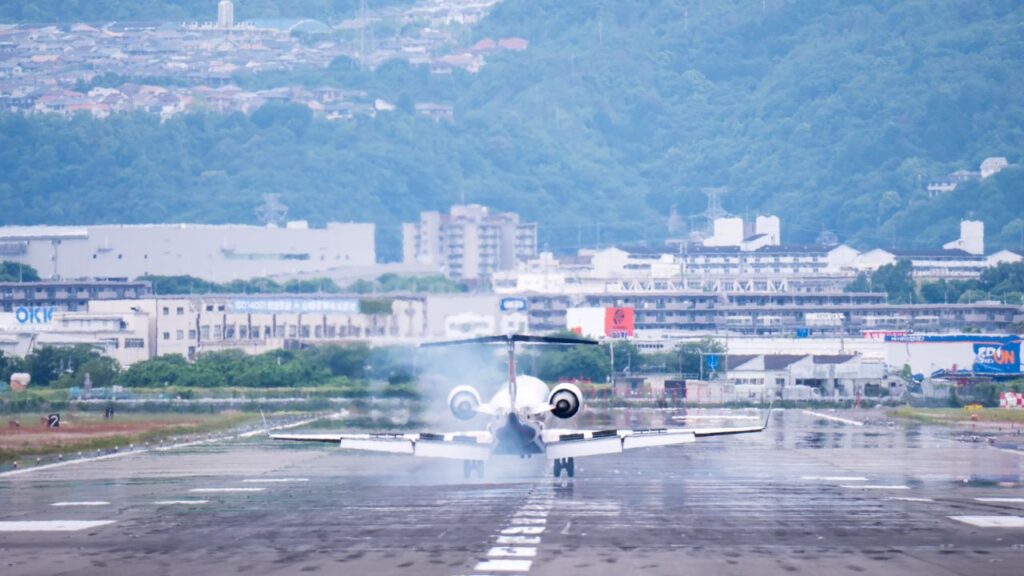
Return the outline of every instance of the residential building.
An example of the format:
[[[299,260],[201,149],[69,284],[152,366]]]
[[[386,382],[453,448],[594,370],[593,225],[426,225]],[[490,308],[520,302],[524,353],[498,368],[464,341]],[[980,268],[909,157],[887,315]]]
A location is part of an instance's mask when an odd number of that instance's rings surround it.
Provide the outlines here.
[[[152,294],[151,282],[101,279],[30,282],[0,282],[0,309],[4,312],[14,312],[25,319],[22,323],[32,323],[31,319],[41,313],[50,314],[54,311],[84,311],[88,309],[88,302],[96,300],[113,300],[143,298]]]
[[[496,272],[515,268],[516,264],[537,257],[537,225],[533,223],[521,223],[517,214],[509,212],[493,213],[486,207],[479,205],[455,205],[447,215],[435,211],[423,212],[418,223],[403,223],[403,262],[411,264],[425,264],[435,266],[448,277],[475,282],[488,278]]]

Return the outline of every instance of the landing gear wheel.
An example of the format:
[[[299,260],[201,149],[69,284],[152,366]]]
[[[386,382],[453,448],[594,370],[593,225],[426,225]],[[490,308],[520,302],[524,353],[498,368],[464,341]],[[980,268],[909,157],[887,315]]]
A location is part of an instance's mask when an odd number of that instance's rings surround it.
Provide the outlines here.
[[[574,457],[570,457],[566,458],[555,459],[553,462],[553,476],[556,478],[560,478],[563,469],[570,478],[574,477]]]

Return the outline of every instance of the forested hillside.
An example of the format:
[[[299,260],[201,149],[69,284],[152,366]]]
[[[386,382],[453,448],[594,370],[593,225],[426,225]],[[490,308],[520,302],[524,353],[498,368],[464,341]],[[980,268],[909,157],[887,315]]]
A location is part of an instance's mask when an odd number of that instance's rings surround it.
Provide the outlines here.
[[[923,186],[957,169],[975,170],[986,156],[1004,156],[1018,166],[1024,158],[1024,7],[1017,0],[720,0],[617,0],[613,1],[505,0],[465,41],[521,35],[531,43],[526,51],[493,55],[480,73],[439,76],[401,64],[366,72],[342,60],[325,70],[236,78],[241,85],[336,85],[362,88],[400,105],[396,111],[350,122],[326,122],[300,107],[268,106],[249,117],[194,113],[162,123],[152,116],[119,116],[108,119],[0,116],[0,224],[169,221],[249,222],[262,193],[279,192],[293,217],[312,220],[372,220],[380,223],[384,254],[397,254],[398,223],[425,209],[443,209],[460,198],[512,210],[541,223],[542,244],[558,251],[611,242],[660,242],[667,235],[666,220],[672,204],[684,215],[703,210],[702,187],[729,187],[723,207],[742,216],[761,211],[781,215],[784,241],[813,241],[824,228],[855,245],[936,248],[957,235],[961,217],[984,219],[990,246],[1019,247],[1024,240],[1024,171],[1018,167],[929,200]],[[439,124],[411,114],[411,102],[453,103],[456,122]],[[263,1],[285,9],[300,3]]]

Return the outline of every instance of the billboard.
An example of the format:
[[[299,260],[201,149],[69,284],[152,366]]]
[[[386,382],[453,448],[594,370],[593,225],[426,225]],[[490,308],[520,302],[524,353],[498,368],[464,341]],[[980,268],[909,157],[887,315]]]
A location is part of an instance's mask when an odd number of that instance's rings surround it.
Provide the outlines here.
[[[233,311],[237,313],[331,313],[354,314],[360,313],[359,300],[343,298],[338,299],[290,298],[234,298],[231,304]]]
[[[634,336],[634,308],[577,307],[577,308],[568,308],[566,315],[566,326],[568,330],[583,336],[620,338]]]
[[[605,336],[616,338],[626,337],[630,337],[634,335],[634,309],[630,307],[624,307],[620,308],[605,308],[604,330]]]
[[[1020,340],[1001,339],[989,342],[973,343],[974,358],[973,371],[977,373],[996,374],[1017,374],[1021,373],[1020,360]]]

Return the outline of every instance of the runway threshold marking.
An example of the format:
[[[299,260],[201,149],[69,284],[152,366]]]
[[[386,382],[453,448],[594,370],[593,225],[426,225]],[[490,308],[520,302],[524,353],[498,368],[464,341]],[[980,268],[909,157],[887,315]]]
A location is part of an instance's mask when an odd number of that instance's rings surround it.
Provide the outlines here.
[[[808,410],[802,410],[803,413],[823,419],[847,424],[855,426],[863,426],[864,422],[830,415]]]
[[[536,557],[536,547],[522,547],[500,546],[498,547],[492,547],[488,553],[489,557]]]
[[[948,516],[952,519],[973,526],[985,528],[1024,528],[1024,517],[1018,516]]]
[[[71,520],[52,520],[48,521],[0,521],[0,532],[61,532],[78,531],[112,524],[116,521],[111,520],[93,521]]]
[[[494,559],[480,562],[475,567],[475,571],[511,572],[528,572],[532,564],[532,560],[508,559]]]
[[[58,507],[73,507],[80,506],[84,507],[95,506],[105,506],[110,504],[110,502],[104,501],[63,501],[61,502],[56,502],[51,504],[51,506]]]

